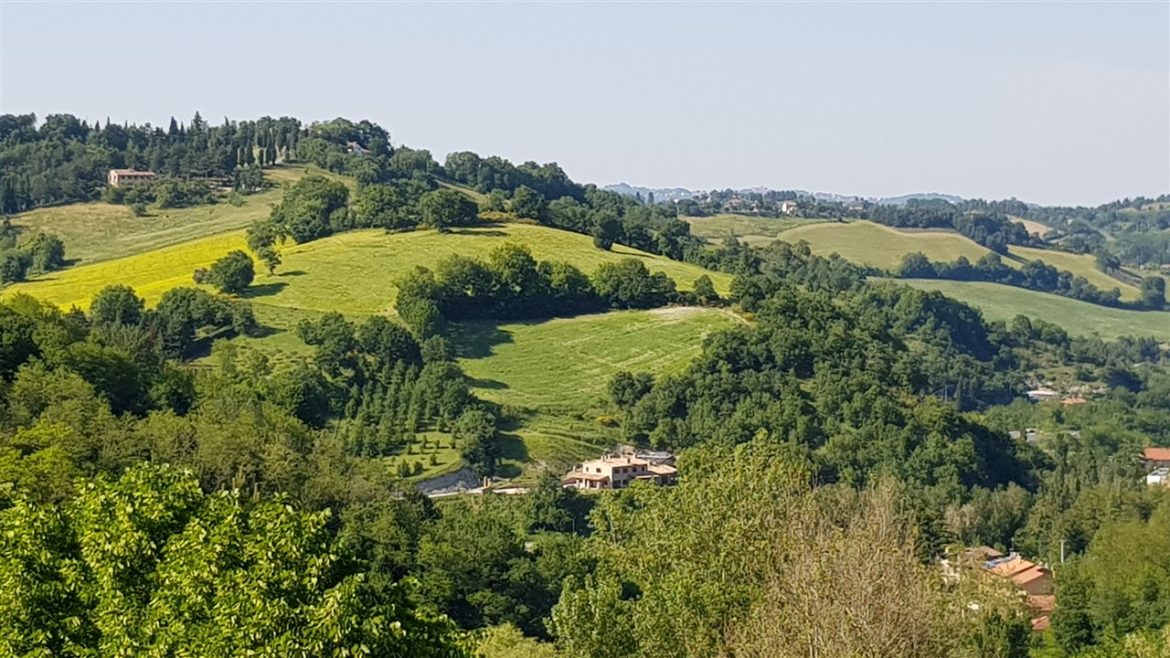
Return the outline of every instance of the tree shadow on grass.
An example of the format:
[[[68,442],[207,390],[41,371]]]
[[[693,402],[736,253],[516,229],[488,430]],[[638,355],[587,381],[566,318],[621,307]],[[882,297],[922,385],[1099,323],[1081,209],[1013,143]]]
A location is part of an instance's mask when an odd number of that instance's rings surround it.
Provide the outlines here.
[[[286,282],[275,282],[250,286],[239,295],[244,298],[254,298],[275,295],[288,286]]]
[[[527,463],[529,459],[528,449],[519,435],[508,433],[499,433],[496,439],[501,461],[506,463],[501,463],[497,470],[497,477],[512,478],[517,476],[522,472],[518,464]]]
[[[1029,259],[1023,257],[1019,255],[1008,252],[999,254],[1002,260],[1007,261],[1011,261],[1021,265],[1027,263]]]
[[[287,330],[266,325],[259,325],[247,336],[254,338],[264,338],[285,332]]]
[[[307,274],[307,272],[300,270],[293,270],[291,271],[282,272],[276,275],[280,277],[292,277],[303,276]]]
[[[468,380],[469,385],[474,388],[492,390],[499,390],[508,389],[509,387],[506,383],[496,380],[475,378],[469,377]]]
[[[477,228],[456,228],[448,229],[444,232],[451,235],[469,235],[476,236],[503,237],[509,234],[505,231],[497,229],[475,227]]]
[[[493,348],[497,345],[513,342],[512,334],[500,328],[498,324],[487,322],[472,322],[451,325],[450,332],[456,357],[470,359],[486,358],[494,353]]]

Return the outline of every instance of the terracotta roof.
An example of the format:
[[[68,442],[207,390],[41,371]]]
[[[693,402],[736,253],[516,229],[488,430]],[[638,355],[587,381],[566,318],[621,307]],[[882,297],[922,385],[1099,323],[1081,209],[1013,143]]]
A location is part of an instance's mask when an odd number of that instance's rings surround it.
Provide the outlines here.
[[[592,474],[575,471],[566,475],[562,480],[579,480],[581,479],[585,480],[604,481],[609,479],[609,475],[599,474]]]
[[[992,573],[1000,577],[1009,578],[1016,574],[1032,568],[1037,565],[1016,555],[995,564],[989,568]]]
[[[674,475],[678,472],[676,468],[665,464],[652,464],[648,466],[648,471],[657,475]]]
[[[635,457],[607,455],[600,458],[583,462],[582,466],[595,466],[593,467],[606,466],[647,465],[649,462]]]
[[[1015,573],[1011,577],[1012,581],[1021,586],[1045,577],[1049,576],[1048,570],[1035,565],[1026,570]]]
[[[1046,613],[1051,612],[1055,609],[1055,595],[1029,595],[1027,598],[1027,604],[1029,608],[1035,611]]]
[[[1031,624],[1033,632],[1042,632],[1048,630],[1050,627],[1050,620],[1049,616],[1045,615],[1031,620]]]
[[[1170,461],[1170,448],[1148,447],[1143,450],[1143,457],[1148,461]]]
[[[1069,397],[1062,400],[1062,404],[1066,406],[1070,406],[1086,404],[1088,401],[1081,397]]]

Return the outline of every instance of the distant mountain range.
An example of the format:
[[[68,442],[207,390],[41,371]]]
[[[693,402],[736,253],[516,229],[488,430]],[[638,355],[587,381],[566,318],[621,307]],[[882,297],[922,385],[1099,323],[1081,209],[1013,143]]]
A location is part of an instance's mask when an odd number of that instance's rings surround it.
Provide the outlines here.
[[[963,201],[960,196],[938,193],[917,193],[891,197],[869,198],[852,195],[846,195],[824,192],[813,192],[802,190],[782,190],[796,193],[798,196],[833,202],[847,202],[866,201],[886,205],[904,205],[911,200],[943,200],[953,203]],[[708,191],[683,188],[650,188],[631,185],[624,183],[605,185],[603,189],[631,197],[640,196],[647,200],[652,193],[655,201],[674,201],[705,196]],[[752,187],[733,191],[745,194],[763,194],[774,191],[782,191],[764,187]]]

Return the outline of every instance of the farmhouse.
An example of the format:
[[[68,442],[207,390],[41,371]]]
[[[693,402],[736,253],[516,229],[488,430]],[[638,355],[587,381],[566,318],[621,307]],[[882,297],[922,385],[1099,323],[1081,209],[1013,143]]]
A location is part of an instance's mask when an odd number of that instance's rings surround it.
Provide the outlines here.
[[[798,209],[797,201],[787,200],[781,203],[779,208],[781,212],[785,214],[792,215],[796,213]]]
[[[638,480],[654,482],[660,484],[671,484],[677,479],[677,470],[674,466],[664,462],[655,463],[643,457],[628,455],[606,455],[598,459],[584,462],[564,476],[561,484],[567,488],[594,489],[612,489],[628,487],[631,482]]]
[[[154,172],[148,171],[139,171],[132,169],[111,169],[108,173],[108,185],[115,187],[119,187],[125,185],[154,181],[158,177]]]
[[[1170,467],[1170,448],[1148,447],[1143,450],[1142,457],[1148,467],[1154,469],[1166,467]]]

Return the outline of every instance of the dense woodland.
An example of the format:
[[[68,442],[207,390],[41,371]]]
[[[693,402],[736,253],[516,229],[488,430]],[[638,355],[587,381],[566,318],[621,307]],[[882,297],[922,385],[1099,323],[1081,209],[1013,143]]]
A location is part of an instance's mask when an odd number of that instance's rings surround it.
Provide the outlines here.
[[[572,183],[560,168],[454,153],[439,166],[426,151],[391,147],[386,131],[369,122],[264,120],[211,127],[198,120],[166,130],[4,117],[5,208],[100,198],[105,166],[147,166],[177,176],[234,178],[242,171],[292,157],[356,179],[355,191],[328,175],[302,178],[247,236],[251,253],[233,252],[198,276],[222,292],[175,288],[151,308],[128,286],[106,287],[83,314],[15,294],[0,303],[0,654],[19,656],[189,655],[688,657],[727,656],[923,657],[1154,656],[1170,643],[1170,490],[1146,487],[1135,455],[1146,445],[1170,445],[1170,350],[1149,338],[1073,338],[1057,325],[1020,316],[1010,323],[988,323],[976,309],[939,294],[868,280],[866,269],[811,253],[807,245],[703,245],[670,210]],[[626,442],[678,452],[681,480],[674,488],[642,485],[594,496],[561,488],[557,471],[540,475],[527,495],[426,498],[407,480],[437,443],[402,457],[417,435],[437,429],[480,475],[498,472],[502,431],[524,421],[517,410],[477,398],[454,357],[452,327],[469,320],[509,321],[672,304],[727,305],[747,322],[707,338],[696,361],[676,375],[621,372],[609,382],[607,408]],[[295,327],[312,356],[271,356],[229,340],[264,331],[238,293],[251,284],[255,259],[276,268],[282,246],[356,228],[453,230],[504,215],[590,235],[599,250],[625,243],[736,275],[723,299],[705,277],[687,291],[632,258],[587,273],[507,244],[483,260],[452,256],[399,281],[398,320],[326,314]],[[979,543],[1018,551],[1056,566],[1057,606],[1051,633],[1032,636],[1026,611],[1012,591],[941,578],[937,560]],[[1031,404],[1020,399],[1037,371],[1067,371],[1099,392],[1083,405]],[[4,243],[39,270],[64,265],[64,254],[42,239]],[[994,243],[1000,222],[970,222]],[[1030,428],[1046,434],[1043,443],[1012,439]],[[480,207],[451,182],[487,195]],[[194,367],[193,358],[210,354],[211,367]]]

